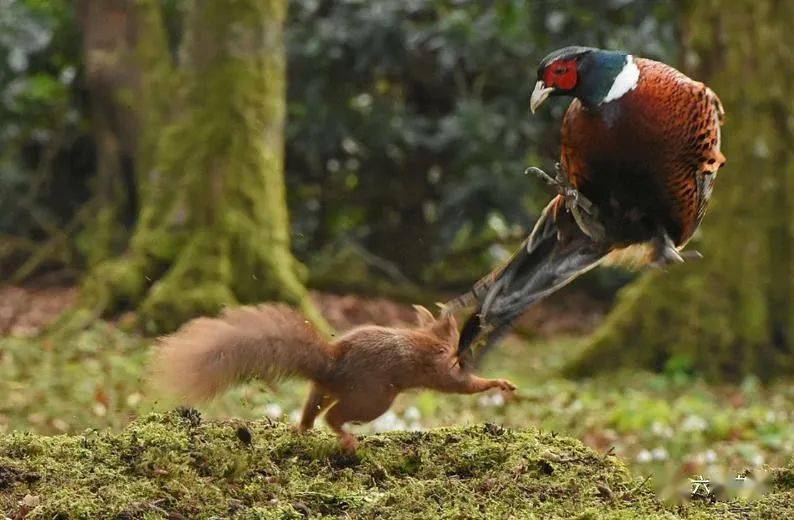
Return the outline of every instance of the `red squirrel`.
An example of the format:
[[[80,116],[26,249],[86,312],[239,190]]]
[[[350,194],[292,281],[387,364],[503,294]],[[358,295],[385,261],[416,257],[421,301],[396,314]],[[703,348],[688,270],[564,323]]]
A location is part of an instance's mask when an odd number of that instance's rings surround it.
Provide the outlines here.
[[[235,384],[256,378],[272,384],[282,377],[297,376],[313,381],[298,428],[301,432],[312,428],[317,416],[327,410],[325,421],[339,437],[341,447],[348,453],[354,453],[358,445],[355,436],[343,428],[346,423],[372,421],[387,411],[398,394],[411,388],[425,388],[449,393],[472,394],[495,388],[512,395],[516,387],[504,379],[485,379],[470,373],[457,357],[458,328],[453,316],[444,316],[437,319],[425,307],[415,306],[417,322],[416,328],[392,328],[369,325],[356,328],[329,342],[320,335],[299,312],[283,304],[264,304],[227,309],[217,318],[197,318],[187,323],[174,334],[160,338],[153,364],[156,385],[190,404],[207,400]]]

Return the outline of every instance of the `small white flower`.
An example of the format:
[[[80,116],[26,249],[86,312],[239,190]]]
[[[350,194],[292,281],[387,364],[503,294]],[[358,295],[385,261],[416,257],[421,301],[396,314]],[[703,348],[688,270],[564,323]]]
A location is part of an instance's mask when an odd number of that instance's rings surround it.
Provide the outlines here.
[[[104,417],[107,413],[107,409],[105,405],[101,403],[98,402],[93,405],[93,412],[96,416],[100,417]]]
[[[129,408],[134,408],[141,402],[142,398],[142,394],[138,392],[134,392],[127,397],[126,402],[127,406],[131,407]]]
[[[371,423],[372,429],[376,432],[381,432],[405,429],[406,424],[398,417],[396,413],[390,410]]]
[[[326,164],[326,169],[330,172],[338,172],[341,166],[340,161],[336,159],[329,159]]]
[[[686,417],[681,426],[681,428],[685,431],[691,432],[696,431],[704,431],[708,426],[707,421],[700,417],[696,415],[690,415]]]
[[[764,464],[765,460],[764,456],[761,454],[756,454],[756,455],[752,457],[751,462],[754,466],[761,466]]]
[[[492,406],[499,407],[499,406],[503,406],[505,401],[503,396],[502,393],[496,393],[492,395],[491,400]]]
[[[421,413],[418,408],[414,406],[409,406],[403,414],[404,418],[409,421],[415,422],[421,419]]]
[[[267,417],[274,420],[280,418],[283,414],[283,410],[281,406],[276,403],[270,403],[265,406],[264,412]]]
[[[360,152],[360,148],[357,142],[353,139],[349,137],[345,137],[342,141],[342,148],[349,154],[354,155]]]
[[[717,458],[717,453],[713,450],[709,449],[703,453],[703,460],[708,463],[710,464],[716,462]]]
[[[290,412],[289,417],[291,423],[295,423],[299,422],[302,416],[302,411],[299,409],[294,409],[294,410]]]
[[[372,103],[372,96],[367,93],[363,93],[351,99],[351,107],[358,111],[363,112],[367,112],[370,110]]]
[[[644,463],[650,462],[653,458],[651,452],[645,449],[643,449],[637,454],[636,458],[637,462]]]
[[[70,85],[75,78],[76,74],[76,68],[72,66],[68,66],[61,71],[59,75],[59,81],[65,85]]]
[[[425,429],[424,428],[421,423],[420,423],[416,421],[407,425],[406,429],[409,431],[422,431]]]
[[[487,218],[487,223],[491,230],[492,230],[500,237],[505,237],[508,232],[508,228],[506,223],[502,216],[496,213],[491,213]]]
[[[663,447],[660,446],[655,448],[651,451],[651,455],[654,460],[662,461],[668,459],[668,454],[667,450]]]

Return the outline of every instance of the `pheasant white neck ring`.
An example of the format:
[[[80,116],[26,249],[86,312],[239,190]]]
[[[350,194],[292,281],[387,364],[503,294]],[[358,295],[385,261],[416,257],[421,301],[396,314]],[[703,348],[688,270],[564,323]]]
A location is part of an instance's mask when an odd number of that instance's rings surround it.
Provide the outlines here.
[[[622,70],[615,78],[609,90],[601,103],[606,103],[620,98],[628,92],[636,88],[639,80],[640,72],[634,60],[632,55],[627,55],[625,63]]]

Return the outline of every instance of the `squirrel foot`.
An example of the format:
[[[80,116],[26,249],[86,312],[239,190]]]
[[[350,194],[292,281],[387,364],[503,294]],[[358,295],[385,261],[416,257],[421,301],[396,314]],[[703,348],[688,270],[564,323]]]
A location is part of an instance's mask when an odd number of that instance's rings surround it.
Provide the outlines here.
[[[358,441],[354,435],[348,432],[345,432],[340,434],[339,442],[343,452],[348,455],[353,455],[356,453],[358,446]]]

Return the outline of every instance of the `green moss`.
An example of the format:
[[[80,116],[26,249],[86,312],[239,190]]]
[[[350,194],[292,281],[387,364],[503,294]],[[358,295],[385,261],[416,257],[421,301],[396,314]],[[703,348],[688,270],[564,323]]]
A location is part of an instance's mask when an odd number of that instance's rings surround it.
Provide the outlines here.
[[[755,503],[691,504],[668,510],[614,458],[601,456],[574,440],[532,430],[512,430],[490,425],[366,436],[356,457],[344,456],[337,448],[335,436],[320,430],[300,435],[282,423],[201,422],[195,414],[174,413],[149,415],[132,423],[120,433],[86,431],[83,435],[44,437],[20,432],[0,436],[0,510],[13,517],[20,501],[27,494],[38,496],[41,502],[27,518],[72,518],[99,517],[150,518],[183,517],[299,518],[303,515],[363,518],[507,518],[741,518],[748,511],[761,519],[768,510],[783,513],[792,507],[789,485]],[[251,443],[242,442],[241,427],[251,432]]]

